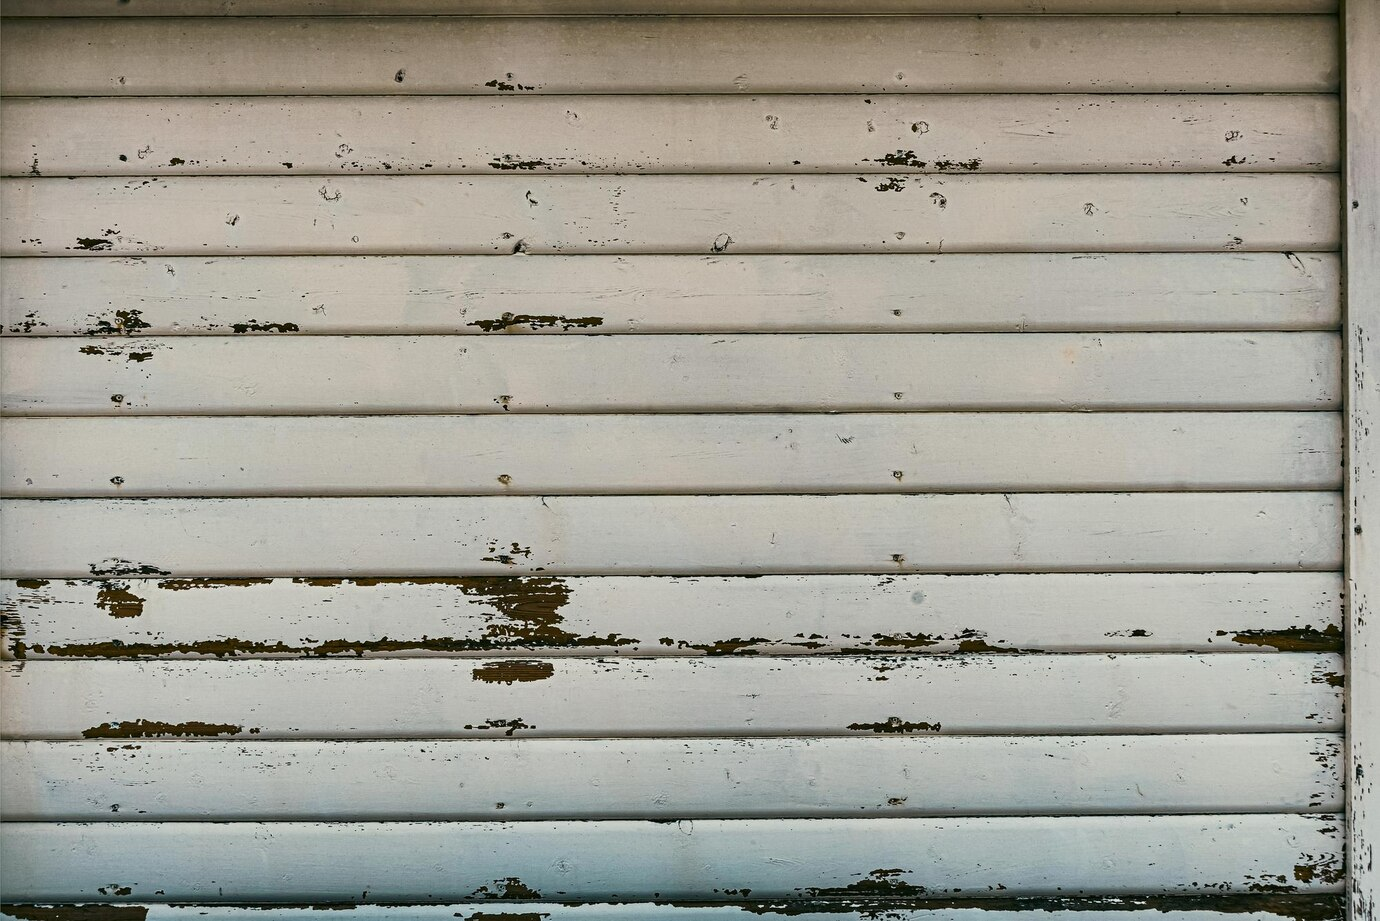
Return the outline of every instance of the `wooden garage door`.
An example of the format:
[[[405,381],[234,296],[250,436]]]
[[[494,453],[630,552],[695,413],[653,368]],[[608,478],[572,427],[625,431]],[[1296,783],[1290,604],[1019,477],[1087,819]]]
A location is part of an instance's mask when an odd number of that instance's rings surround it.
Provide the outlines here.
[[[718,918],[760,913],[953,918],[975,907],[1329,919],[1342,910],[1342,379],[1337,15],[1327,0],[1055,2],[1042,15],[361,16],[347,3],[11,1],[3,27],[3,488],[5,817],[0,885],[13,918],[226,919],[264,905],[370,905],[375,918]],[[374,14],[554,12],[561,4],[375,2]],[[1026,13],[1031,3],[896,2],[850,13]],[[601,3],[575,12],[684,12],[665,3]],[[751,12],[838,12],[843,5],[754,3]]]

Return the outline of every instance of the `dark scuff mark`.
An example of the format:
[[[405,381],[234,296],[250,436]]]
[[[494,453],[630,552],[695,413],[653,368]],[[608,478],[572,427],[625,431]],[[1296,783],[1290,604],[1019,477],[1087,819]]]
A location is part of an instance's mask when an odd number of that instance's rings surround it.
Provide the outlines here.
[[[526,91],[534,90],[536,86],[525,85],[515,82],[513,73],[505,73],[505,80],[495,79],[485,82],[484,86],[495,89],[501,92]]]
[[[91,904],[55,905],[26,905],[4,904],[0,906],[0,914],[18,921],[146,921],[149,908],[143,905]]]
[[[823,898],[857,896],[907,896],[916,897],[923,896],[927,891],[925,887],[905,882],[903,878],[907,871],[898,868],[873,870],[864,878],[857,882],[840,887],[809,888],[804,891],[805,896],[813,898]]]
[[[1245,157],[1236,155],[1234,155],[1222,161],[1223,165],[1228,167],[1245,164],[1247,162]]]
[[[874,161],[893,167],[907,167],[919,169],[926,168],[927,162],[917,158],[915,151],[898,149],[893,153],[889,153]]]
[[[520,729],[526,729],[533,730],[537,728],[533,725],[529,725],[520,719],[490,719],[481,724],[467,724],[462,728],[472,731],[492,729],[505,729],[504,735],[511,737]]]
[[[490,541],[488,548],[489,556],[481,557],[481,561],[500,563],[504,565],[517,565],[519,556],[529,559],[533,556],[530,547],[524,547],[515,541],[510,543],[510,548],[506,551],[499,551],[497,541]]]
[[[477,327],[486,332],[494,332],[525,325],[531,330],[535,330],[560,326],[564,332],[574,328],[594,328],[602,325],[604,321],[602,317],[564,317],[551,315],[514,314],[505,312],[499,319],[473,321],[466,325]]]
[[[525,171],[533,171],[539,169],[552,170],[554,166],[546,161],[537,158],[525,159],[509,154],[504,154],[490,160],[488,165],[495,169],[506,171],[520,170]]]
[[[905,186],[905,179],[897,177],[890,177],[885,181],[873,187],[876,191],[885,192],[889,191],[896,192],[902,191]]]
[[[151,351],[132,351],[125,354],[126,361],[143,362],[152,358],[153,354]]]
[[[1273,648],[1281,652],[1325,652],[1342,653],[1344,646],[1344,638],[1340,626],[1333,624],[1320,631],[1308,625],[1277,630],[1246,630],[1232,634],[1232,641],[1242,645]],[[1228,631],[1218,630],[1216,636],[1226,636]]]
[[[164,570],[150,564],[139,564],[120,558],[108,558],[98,563],[89,564],[89,569],[92,575],[98,577],[121,576],[169,576],[173,574],[169,571]]]
[[[394,82],[401,84],[404,82],[406,76],[406,72],[405,68],[401,68],[394,74]]]
[[[105,238],[94,238],[78,237],[76,247],[68,247],[68,249],[74,249],[90,251],[105,251],[113,248],[113,242]]]
[[[979,168],[982,161],[978,158],[974,158],[964,161],[943,160],[935,161],[934,166],[935,169],[942,172],[959,170],[968,171],[975,171]]]
[[[931,192],[929,198],[942,210],[947,209],[947,197],[938,192]]]
[[[117,310],[113,312],[113,320],[96,315],[90,315],[90,319],[96,324],[87,330],[85,335],[129,335],[139,330],[151,328],[151,325],[142,319],[142,312],[136,308],[126,310]]]
[[[179,166],[185,165],[186,162],[184,158],[174,157],[169,159],[169,165],[174,167]]]
[[[508,899],[542,899],[541,893],[523,884],[518,877],[509,877],[504,879],[496,880],[491,885],[482,885],[471,894],[471,898],[491,900]]]
[[[241,334],[253,332],[274,333],[296,333],[301,331],[297,323],[289,322],[262,322],[252,319],[246,322],[230,324],[232,331],[237,334]]]
[[[491,683],[513,684],[519,682],[530,682],[542,680],[552,677],[555,671],[553,663],[536,660],[512,660],[486,663],[473,669],[471,674],[475,680]]]
[[[84,730],[82,736],[88,739],[119,739],[173,737],[201,737],[212,738],[223,735],[237,735],[245,731],[242,726],[229,724],[218,724],[192,721],[176,723],[138,719],[131,721],[112,721]],[[258,729],[250,729],[251,733],[258,734]]]
[[[32,333],[36,328],[43,327],[47,327],[48,324],[38,319],[38,313],[36,311],[27,313],[21,321],[10,326],[10,332],[15,333]]]
[[[862,732],[871,732],[879,734],[899,734],[917,732],[937,732],[941,730],[941,723],[903,721],[900,717],[890,717],[883,722],[849,724],[846,728],[851,731]]]
[[[96,605],[113,617],[120,618],[139,617],[143,612],[144,599],[132,593],[129,589],[128,583],[116,582],[106,582],[101,584],[97,594]]]

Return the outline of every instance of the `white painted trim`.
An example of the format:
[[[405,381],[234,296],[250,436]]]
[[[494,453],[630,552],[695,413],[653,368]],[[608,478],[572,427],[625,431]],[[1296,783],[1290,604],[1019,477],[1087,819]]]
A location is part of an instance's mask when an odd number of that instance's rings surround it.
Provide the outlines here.
[[[1346,530],[1346,568],[1348,583],[1348,688],[1347,695],[1349,862],[1349,917],[1355,921],[1375,920],[1380,889],[1380,869],[1375,864],[1375,850],[1380,838],[1380,804],[1374,778],[1380,770],[1380,626],[1368,608],[1380,574],[1380,544],[1362,528],[1368,515],[1380,518],[1380,459],[1369,431],[1380,422],[1380,363],[1376,356],[1375,327],[1380,324],[1380,135],[1380,0],[1351,0],[1345,4],[1345,51],[1347,72],[1344,87],[1346,158],[1346,325],[1349,432],[1347,468],[1349,521]]]

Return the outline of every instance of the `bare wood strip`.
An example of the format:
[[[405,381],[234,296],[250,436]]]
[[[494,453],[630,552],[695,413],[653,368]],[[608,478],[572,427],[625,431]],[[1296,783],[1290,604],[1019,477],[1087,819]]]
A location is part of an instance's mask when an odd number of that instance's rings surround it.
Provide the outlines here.
[[[1330,654],[995,656],[947,656],[618,659],[605,658],[503,659],[485,662],[438,659],[368,660],[348,663],[316,660],[28,662],[6,675],[0,718],[6,738],[57,740],[98,739],[120,744],[159,738],[328,739],[413,739],[543,737],[839,736],[866,739],[880,735],[1338,731],[1342,720],[1342,656]]]
[[[6,95],[194,95],[603,93],[976,92],[1330,92],[1338,80],[1337,23],[1335,17],[1278,15],[1202,18],[1122,16],[1074,17],[673,17],[643,21],[617,18],[214,18],[18,19],[8,22],[0,39],[0,82]]]
[[[0,583],[0,612],[6,617],[3,656],[11,659],[239,657],[243,658],[588,655],[653,656],[998,652],[1341,652],[1341,575],[1321,572],[1282,573],[819,576],[707,577],[527,577],[222,579],[132,577],[82,580],[7,580]]]
[[[1165,174],[925,176],[874,173],[865,175],[484,176],[222,177],[15,179],[0,180],[0,204],[8,218],[0,227],[0,250],[6,256],[175,255],[274,255],[642,253],[766,253],[1148,251],[1332,251],[1340,244],[1338,177],[1324,174]]]
[[[6,821],[338,821],[909,817],[973,815],[1337,812],[1342,808],[1342,744],[1340,735],[1291,733],[1223,736],[947,737],[775,739],[489,740],[406,742],[173,742],[117,744],[101,741],[0,743],[6,773]]]
[[[106,0],[6,0],[5,17],[104,16],[447,15],[593,15],[680,14],[686,4],[669,0],[372,0],[365,8],[354,0],[127,0],[114,4]],[[1336,0],[1094,0],[864,0],[697,0],[694,11],[701,15],[806,14],[888,15],[949,13],[970,14],[1004,13],[1237,14],[1324,14],[1337,12]]]
[[[108,98],[10,99],[0,105],[5,132],[0,141],[0,172],[8,176],[139,176],[197,174],[571,173],[816,172],[1056,172],[1333,171],[1338,165],[1340,123],[1336,96],[1327,95],[1025,95],[857,96],[587,96],[360,98]]]
[[[1234,493],[1026,494],[795,496],[468,497],[288,499],[4,500],[0,571],[10,578],[69,578],[153,575],[215,578],[512,575],[657,575],[953,572],[1334,570],[1341,564],[1341,496],[1325,492]]]
[[[1238,253],[1230,254],[1014,254],[775,256],[545,256],[520,260],[477,256],[361,257],[140,257],[74,260],[0,259],[0,335],[448,334],[491,335],[587,333],[1268,330],[1337,329],[1341,320],[1340,262],[1334,253]]]
[[[1340,391],[1340,341],[1334,332],[1261,333],[980,334],[568,337],[213,337],[72,339],[68,338],[8,338],[0,341],[0,406],[12,415],[276,415],[440,413],[578,413],[1067,410],[1333,410]]]
[[[1342,421],[1337,413],[887,414],[560,416],[519,415],[328,417],[256,417],[20,418],[0,420],[0,494],[17,497],[471,495],[924,492],[1340,489]]]

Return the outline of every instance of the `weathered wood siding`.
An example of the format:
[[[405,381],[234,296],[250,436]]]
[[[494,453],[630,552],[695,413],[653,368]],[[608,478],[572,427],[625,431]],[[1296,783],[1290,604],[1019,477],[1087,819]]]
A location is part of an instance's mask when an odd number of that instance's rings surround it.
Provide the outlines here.
[[[803,0],[714,0],[686,8],[660,0],[292,0],[8,0],[0,47],[0,592],[4,805],[0,890],[19,921],[293,921],[325,903],[367,920],[718,921],[772,916],[939,921],[1146,917],[1178,921],[1331,921],[1342,913],[1346,839],[1345,674],[1344,528],[1363,507],[1344,500],[1358,362],[1343,331],[1343,158],[1338,5],[1330,0]]]

